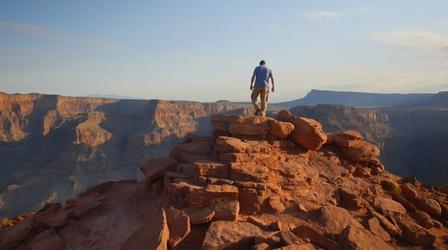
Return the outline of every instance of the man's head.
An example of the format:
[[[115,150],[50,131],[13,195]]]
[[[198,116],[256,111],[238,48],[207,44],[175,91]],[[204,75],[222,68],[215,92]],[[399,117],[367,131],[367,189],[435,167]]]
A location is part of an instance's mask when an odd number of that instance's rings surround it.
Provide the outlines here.
[[[261,65],[265,65],[266,64],[264,60],[261,60],[259,64]]]

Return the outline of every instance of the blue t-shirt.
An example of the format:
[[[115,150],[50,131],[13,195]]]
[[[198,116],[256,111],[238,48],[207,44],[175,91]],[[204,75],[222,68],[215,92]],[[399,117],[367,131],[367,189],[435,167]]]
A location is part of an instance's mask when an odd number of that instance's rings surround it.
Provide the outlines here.
[[[254,73],[256,78],[255,83],[255,87],[269,87],[269,77],[271,74],[271,70],[267,67],[262,65],[255,67]]]

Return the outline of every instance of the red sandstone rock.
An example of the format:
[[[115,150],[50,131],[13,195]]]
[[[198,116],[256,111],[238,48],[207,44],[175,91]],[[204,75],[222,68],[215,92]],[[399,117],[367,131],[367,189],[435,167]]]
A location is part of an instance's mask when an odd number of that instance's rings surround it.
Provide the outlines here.
[[[374,199],[374,205],[379,209],[385,212],[390,212],[397,213],[401,214],[406,213],[406,209],[399,203],[391,199],[386,198],[382,197],[378,197]]]
[[[442,209],[440,205],[436,200],[429,198],[423,198],[421,197],[417,199],[416,203],[417,207],[418,207],[432,216],[438,218],[436,217],[440,217],[442,213]]]
[[[352,218],[351,214],[346,210],[342,208],[336,206],[328,205],[330,206],[325,206],[321,208],[319,212],[319,216],[317,220],[318,224],[324,228],[328,232],[333,234],[337,234],[341,233],[343,229],[347,227],[347,225],[351,222]]]
[[[215,200],[224,201],[222,200],[231,201],[236,201],[238,197],[238,190],[235,186],[227,185],[208,185],[207,187],[197,190],[196,190],[189,194],[186,200],[190,207],[195,208],[201,208],[209,206],[213,204]]]
[[[281,139],[286,139],[291,134],[294,129],[294,125],[293,124],[288,122],[284,122],[272,119],[269,119],[269,128],[270,126],[269,135],[270,135],[276,138]]]
[[[379,220],[381,224],[388,233],[393,236],[400,234],[400,232],[399,228],[382,215],[378,213],[373,211],[372,214]]]
[[[215,211],[212,209],[207,207],[205,208],[188,208],[181,210],[190,217],[190,223],[193,225],[201,224],[205,223],[210,222],[215,214]]]
[[[277,119],[281,121],[293,123],[294,129],[291,136],[292,140],[298,144],[308,149],[312,150],[316,150],[320,148],[327,141],[327,137],[322,128],[321,124],[316,121],[312,119],[297,117],[293,116],[290,112],[283,110],[278,113]]]
[[[382,240],[387,242],[388,241],[390,240],[390,236],[388,232],[380,225],[380,222],[378,218],[374,217],[372,217],[372,218],[368,220],[368,227],[371,232],[382,239]]]
[[[404,220],[400,220],[399,223],[400,223],[400,227],[403,231],[402,237],[411,243],[418,245],[430,245],[434,242],[435,238],[434,235],[430,234],[427,230],[420,226],[410,221]]]
[[[378,157],[380,154],[378,147],[373,144],[363,141],[358,144],[356,144],[348,148],[341,148],[342,151],[345,156],[349,160],[355,162],[367,161]]]
[[[254,237],[259,236],[263,236],[263,231],[259,228],[251,223],[243,222],[215,221],[210,226],[207,231],[203,244],[202,249],[206,250],[217,249],[215,250],[226,249],[249,249],[253,244]]]
[[[341,245],[337,242],[326,237],[312,228],[308,226],[304,225],[301,225],[294,229],[293,228],[293,232],[299,237],[304,239],[308,239],[314,244],[322,247],[326,249],[338,250],[342,249]]]
[[[410,183],[405,183],[401,185],[402,193],[402,194],[406,199],[411,201],[415,200],[418,196],[418,195],[417,191],[416,191],[414,186]]]
[[[224,153],[247,153],[251,150],[251,145],[237,138],[227,137],[221,136],[223,137],[218,137],[216,140],[216,145],[215,149],[217,152]]]
[[[228,164],[224,164],[219,162],[212,162],[202,161],[200,162],[196,162],[195,165],[195,175],[197,179],[200,176],[212,177],[221,178],[228,178],[230,174],[230,168]]]
[[[168,245],[171,249],[175,247],[184,239],[185,239],[190,232],[190,217],[180,210],[170,207],[172,208],[165,209],[166,217],[169,230],[169,235]]]
[[[260,182],[267,173],[268,171],[266,167],[248,163],[245,164],[233,163],[230,166],[231,173],[230,174],[231,179],[238,181]]]
[[[256,189],[254,188],[246,188],[241,190],[240,189],[238,196],[238,200],[240,204],[240,207],[241,213],[246,214],[256,214],[260,211],[262,204],[263,200],[258,194]]]
[[[314,250],[316,249],[312,244],[308,243],[296,243],[298,244],[293,244],[279,248],[279,249],[284,250]]]
[[[234,200],[228,200],[224,201],[219,201],[212,205],[212,207],[215,213],[212,219],[213,220],[217,220],[236,221],[238,217],[240,209],[240,206],[238,201]]]
[[[149,220],[145,221],[143,225],[134,232],[121,246],[121,250],[126,250],[130,249],[137,250],[145,250],[149,249],[160,250],[168,250],[168,241],[170,237],[168,225],[166,215],[164,210],[161,210],[153,215]]]
[[[373,249],[392,250],[393,248],[386,243],[379,237],[375,235],[361,227],[348,226],[341,234],[341,241],[343,241],[345,249]]]
[[[255,136],[264,135],[268,134],[269,130],[269,125],[266,121],[266,123],[258,124],[234,123],[230,123],[229,126],[228,130],[232,135],[241,136]]]
[[[156,159],[151,159],[149,160],[140,167],[141,172],[143,173],[146,179],[149,183],[151,183],[159,179],[162,179],[166,171],[171,170],[175,170],[176,165],[177,163],[174,159],[170,158],[154,158]]]

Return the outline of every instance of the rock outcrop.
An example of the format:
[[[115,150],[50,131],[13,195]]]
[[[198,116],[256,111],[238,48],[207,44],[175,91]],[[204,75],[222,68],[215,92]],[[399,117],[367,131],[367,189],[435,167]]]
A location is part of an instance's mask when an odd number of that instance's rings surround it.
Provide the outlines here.
[[[396,249],[414,247],[442,249],[447,248],[448,196],[416,181],[399,177],[387,172],[377,158],[379,152],[372,153],[371,146],[353,131],[328,136],[313,122],[306,128],[311,128],[305,138],[315,143],[325,138],[324,143],[315,149],[308,148],[309,144],[298,142],[294,131],[303,126],[293,122],[258,117],[217,115],[212,118],[214,137],[189,136],[171,150],[171,158],[151,159],[140,168],[146,179],[140,182],[124,181],[104,183],[85,191],[77,198],[62,204],[51,204],[34,214],[29,214],[0,229],[0,249],[40,249],[50,246],[54,249],[284,249]],[[369,152],[360,153],[361,157],[354,157],[346,151]]]

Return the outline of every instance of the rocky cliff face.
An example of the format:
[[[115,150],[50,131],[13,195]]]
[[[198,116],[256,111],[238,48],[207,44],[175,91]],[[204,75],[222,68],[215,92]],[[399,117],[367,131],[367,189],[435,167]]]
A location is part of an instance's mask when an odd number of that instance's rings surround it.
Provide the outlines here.
[[[37,213],[24,215],[3,223],[6,227],[0,228],[0,249],[237,249],[444,249],[448,248],[448,196],[415,180],[400,177],[389,173],[378,159],[380,152],[376,146],[368,142],[356,131],[326,134],[318,122],[310,118],[296,117],[286,111],[280,111],[276,120],[258,117],[217,115],[212,117],[213,137],[189,136],[170,151],[171,158],[152,158],[139,168],[145,176],[144,181],[123,181],[103,183],[84,192],[77,198],[69,200],[64,204],[50,203]]]
[[[136,167],[151,156],[167,155],[171,146],[191,132],[210,133],[209,115],[217,113],[238,113],[243,114],[247,111],[244,106],[230,103],[214,103],[174,102],[154,100],[126,100],[57,96],[33,94],[25,95],[0,93],[0,187],[0,217],[36,209],[47,201],[62,201],[88,187],[104,181],[126,178],[135,178],[137,174]]]
[[[301,106],[291,109],[294,114],[313,118],[321,122],[325,130],[331,132],[340,132],[353,129],[361,132],[366,139],[378,145],[382,150],[381,159],[391,172],[404,176],[415,177],[427,184],[440,185],[448,182],[448,172],[444,169],[448,162],[445,156],[448,148],[448,129],[446,125],[448,121],[448,112],[445,108],[424,106],[424,107],[412,106],[380,109],[358,108],[336,105],[317,105],[315,106]]]

